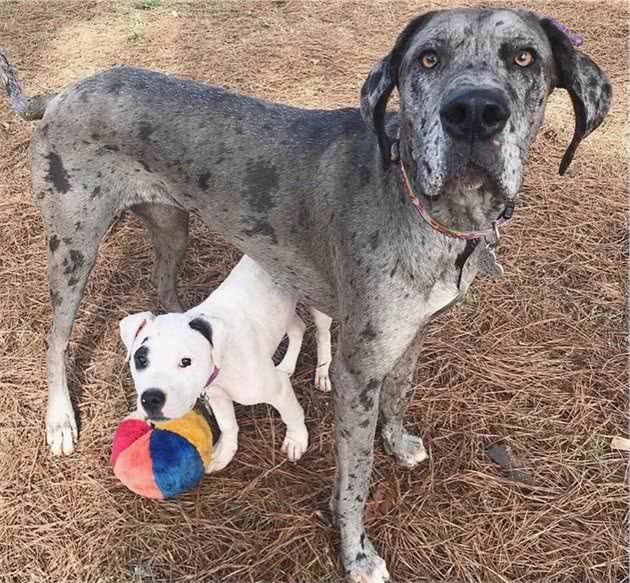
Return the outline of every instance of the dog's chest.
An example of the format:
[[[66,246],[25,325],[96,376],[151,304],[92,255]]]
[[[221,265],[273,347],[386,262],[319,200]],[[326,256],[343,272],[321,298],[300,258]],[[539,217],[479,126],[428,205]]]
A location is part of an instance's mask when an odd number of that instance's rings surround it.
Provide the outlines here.
[[[434,315],[445,310],[449,307],[463,298],[477,274],[480,248],[476,248],[469,256],[461,267],[454,268],[453,270],[446,273],[440,278],[433,282],[427,295],[422,309],[423,313],[423,317],[429,318]]]

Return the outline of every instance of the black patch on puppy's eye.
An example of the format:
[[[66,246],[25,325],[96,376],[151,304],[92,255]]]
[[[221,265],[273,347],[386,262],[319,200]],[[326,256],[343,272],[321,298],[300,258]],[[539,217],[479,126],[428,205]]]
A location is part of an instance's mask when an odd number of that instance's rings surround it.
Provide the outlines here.
[[[134,360],[135,366],[137,370],[142,370],[146,368],[149,364],[148,355],[149,350],[147,346],[141,346],[134,354]]]
[[[210,325],[205,319],[201,318],[196,318],[189,322],[190,328],[200,333],[207,339],[211,346],[213,346],[212,337],[212,330]]]

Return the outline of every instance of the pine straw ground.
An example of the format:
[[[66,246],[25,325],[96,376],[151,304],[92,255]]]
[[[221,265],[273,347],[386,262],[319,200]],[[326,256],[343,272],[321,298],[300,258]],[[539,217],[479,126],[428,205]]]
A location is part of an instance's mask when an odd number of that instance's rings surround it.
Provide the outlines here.
[[[622,1],[555,2],[528,2],[586,35],[586,50],[611,74],[616,90],[615,110],[604,127],[581,147],[572,177],[559,178],[556,167],[573,130],[568,96],[559,92],[550,105],[546,125],[534,147],[521,204],[501,246],[507,273],[501,281],[478,280],[465,303],[435,323],[417,371],[417,396],[408,413],[408,425],[426,434],[431,461],[411,472],[400,471],[378,446],[367,523],[397,582],[471,582],[618,583],[624,576],[625,455],[608,447],[611,436],[627,433],[625,316],[627,240],[624,151],[624,111],[626,12]],[[278,416],[266,407],[239,408],[241,447],[229,470],[206,479],[200,488],[172,502],[151,502],[132,495],[116,482],[109,465],[110,440],[115,423],[124,415],[132,390],[117,332],[117,321],[128,312],[155,307],[157,295],[148,283],[151,250],[141,226],[131,218],[121,222],[103,245],[72,339],[69,375],[80,413],[81,441],[73,457],[52,459],[44,443],[45,385],[45,339],[50,319],[45,276],[45,241],[40,218],[29,194],[29,124],[19,122],[0,99],[0,286],[0,581],[123,582],[127,581],[340,582],[337,535],[321,518],[334,476],[331,399],[313,390],[314,344],[309,335],[294,383],[305,409],[313,443],[302,462],[290,466],[279,452],[283,430]],[[0,5],[0,45],[8,48],[30,92],[46,91],[116,62],[143,65],[239,88],[242,92],[305,106],[356,104],[360,85],[371,65],[390,47],[397,32],[420,7],[408,0],[167,1],[155,10],[137,10],[130,3],[87,0],[36,2],[3,1]],[[180,286],[187,306],[200,301],[225,275],[239,255],[197,223]],[[511,480],[485,454],[496,443],[510,446],[526,465],[532,482],[528,487]]]

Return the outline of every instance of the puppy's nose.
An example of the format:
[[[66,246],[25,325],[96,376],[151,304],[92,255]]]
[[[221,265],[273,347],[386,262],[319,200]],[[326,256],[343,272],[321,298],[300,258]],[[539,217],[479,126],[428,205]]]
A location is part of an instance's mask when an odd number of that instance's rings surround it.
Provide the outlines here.
[[[150,416],[160,413],[166,399],[164,392],[158,389],[148,389],[141,394],[141,403],[146,412]]]
[[[441,109],[440,114],[443,126],[447,133],[456,139],[471,139],[475,138],[486,139],[499,133],[505,126],[511,112],[506,98],[503,94],[497,91],[485,89],[467,89],[456,93],[449,98]]]

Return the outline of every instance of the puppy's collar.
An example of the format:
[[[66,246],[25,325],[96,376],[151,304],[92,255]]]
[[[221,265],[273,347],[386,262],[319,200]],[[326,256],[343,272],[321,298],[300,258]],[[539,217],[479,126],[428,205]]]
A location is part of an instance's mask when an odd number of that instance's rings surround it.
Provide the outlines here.
[[[419,217],[420,217],[435,230],[447,236],[454,238],[468,240],[477,240],[493,236],[498,240],[499,236],[498,227],[504,224],[511,218],[513,211],[513,205],[508,205],[499,217],[492,224],[492,228],[478,231],[459,231],[446,227],[434,219],[422,204],[419,199],[414,193],[412,189],[403,163],[399,156],[396,156],[400,167],[403,183],[408,196],[413,204],[415,210]]]
[[[215,365],[213,370],[204,388],[207,388],[217,377],[220,371],[220,369]]]

